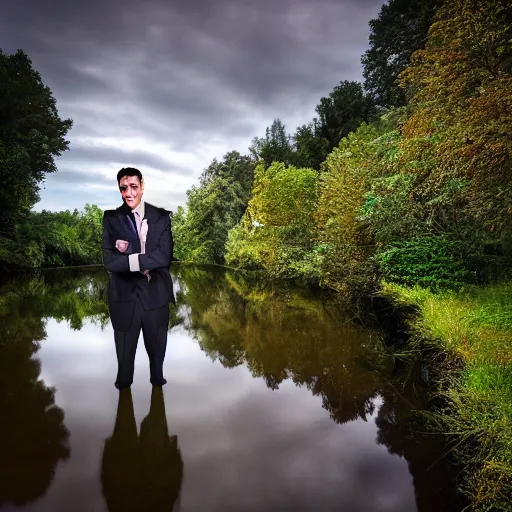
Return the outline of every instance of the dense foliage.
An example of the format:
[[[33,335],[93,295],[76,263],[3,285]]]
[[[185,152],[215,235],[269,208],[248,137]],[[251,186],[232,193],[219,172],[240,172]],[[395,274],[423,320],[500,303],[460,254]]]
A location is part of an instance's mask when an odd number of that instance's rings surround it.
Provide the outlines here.
[[[181,206],[173,217],[173,236],[175,240],[176,254],[177,259],[193,261],[199,263],[223,263],[225,246],[229,230],[239,222],[246,209],[251,193],[254,176],[254,163],[252,159],[235,151],[225,155],[221,162],[214,160],[201,176],[201,186],[193,187],[187,192],[188,200],[188,206],[186,214]]]
[[[499,271],[499,260],[510,256],[512,217],[512,83],[511,67],[512,10],[509,3],[504,1],[449,2],[440,10],[430,31],[426,48],[414,55],[411,64],[402,77],[403,83],[415,92],[410,105],[411,114],[403,128],[403,166],[416,179],[409,204],[432,229],[436,234],[445,233],[459,245],[461,256],[481,278],[486,277],[487,259],[498,260],[498,267],[492,270]]]
[[[406,91],[399,86],[398,80],[400,73],[406,69],[414,52],[425,47],[429,28],[437,8],[441,5],[443,0],[393,0],[388,3],[384,4],[377,18],[370,21],[369,48],[362,57],[364,85],[377,105],[384,108],[393,108],[403,106],[407,103]]]
[[[370,181],[392,174],[396,158],[398,136],[394,127],[396,121],[393,117],[383,119],[370,125],[364,124],[355,132],[343,139],[339,145],[328,157],[325,163],[325,171],[321,177],[319,202],[316,213],[318,248],[321,253],[321,283],[344,294],[348,300],[370,294],[376,285],[376,269],[371,257],[375,250],[375,245],[371,235],[371,230],[364,224],[370,209],[375,205],[375,201],[368,203],[364,195]]]
[[[10,238],[1,239],[0,250],[0,260],[13,267],[69,266],[101,263],[102,224],[103,212],[96,206],[87,204],[83,212],[73,211],[51,212],[47,211],[37,212],[30,212],[23,222],[16,225],[15,230]]]
[[[54,158],[60,156],[68,147],[68,143],[64,138],[72,124],[71,120],[61,120],[56,109],[56,103],[49,88],[43,84],[40,74],[32,68],[32,63],[24,52],[19,51],[12,55],[7,55],[0,50],[0,176],[3,190],[9,193],[3,194],[0,203],[0,236],[10,236],[18,221],[24,218],[39,198],[38,192],[46,174],[56,171]]]
[[[314,228],[313,214],[315,210],[317,197],[316,184],[318,175],[313,169],[298,169],[292,166],[287,167],[282,163],[275,163],[266,169],[262,163],[256,168],[253,194],[241,223],[230,231],[227,247],[226,260],[229,265],[246,267],[254,269],[264,269],[277,277],[286,277],[309,276],[312,271],[311,251]]]

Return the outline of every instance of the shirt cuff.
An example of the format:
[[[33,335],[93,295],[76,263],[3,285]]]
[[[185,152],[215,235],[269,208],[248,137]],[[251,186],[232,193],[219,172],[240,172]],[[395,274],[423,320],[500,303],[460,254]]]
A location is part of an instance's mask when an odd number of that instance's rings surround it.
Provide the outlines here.
[[[131,254],[128,256],[129,260],[129,267],[131,272],[136,272],[140,271],[139,261],[138,259],[139,253],[134,253],[136,254]]]

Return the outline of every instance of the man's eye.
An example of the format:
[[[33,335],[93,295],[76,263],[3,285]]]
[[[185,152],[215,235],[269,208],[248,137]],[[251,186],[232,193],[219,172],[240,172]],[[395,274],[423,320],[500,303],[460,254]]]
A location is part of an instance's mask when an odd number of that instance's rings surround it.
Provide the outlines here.
[[[120,186],[120,190],[122,191],[126,191],[127,187],[128,186]]]

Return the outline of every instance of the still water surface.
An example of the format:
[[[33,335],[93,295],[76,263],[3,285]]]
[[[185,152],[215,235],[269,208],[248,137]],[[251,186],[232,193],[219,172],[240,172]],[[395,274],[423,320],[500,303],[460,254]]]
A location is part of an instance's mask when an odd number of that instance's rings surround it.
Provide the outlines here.
[[[447,470],[438,460],[442,453],[433,436],[420,436],[411,428],[411,408],[422,402],[416,386],[397,376],[379,335],[341,320],[308,291],[277,288],[249,282],[236,273],[176,266],[173,271],[176,307],[172,306],[164,373],[169,383],[161,390],[150,386],[148,362],[141,338],[137,352],[134,383],[131,390],[119,393],[115,388],[116,362],[113,336],[106,305],[107,276],[103,270],[57,271],[12,278],[0,286],[0,511],[173,511],[323,511],[400,512],[458,510]]]

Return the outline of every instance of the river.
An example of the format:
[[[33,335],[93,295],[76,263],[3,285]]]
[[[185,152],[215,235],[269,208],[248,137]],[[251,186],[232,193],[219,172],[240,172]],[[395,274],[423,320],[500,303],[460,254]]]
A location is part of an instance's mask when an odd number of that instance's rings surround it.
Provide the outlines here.
[[[384,346],[382,335],[339,316],[329,304],[308,290],[254,282],[233,271],[176,266],[172,269],[176,304],[172,305],[164,374],[169,382],[161,389],[151,389],[145,346],[140,338],[136,359],[134,383],[130,391],[119,393],[115,387],[116,357],[106,301],[107,273],[102,269],[56,270],[16,275],[0,284],[0,511],[82,512],[147,510],[212,511],[327,511],[395,512],[458,511],[451,469],[444,463],[441,440],[434,435],[418,433],[415,411],[424,402],[424,386],[398,371]]]

